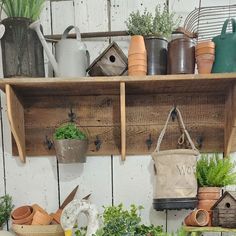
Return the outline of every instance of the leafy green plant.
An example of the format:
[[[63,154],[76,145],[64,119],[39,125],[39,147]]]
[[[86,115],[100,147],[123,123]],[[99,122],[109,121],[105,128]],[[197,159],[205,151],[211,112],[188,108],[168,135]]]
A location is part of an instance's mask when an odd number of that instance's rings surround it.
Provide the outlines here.
[[[234,169],[236,165],[229,159],[231,158],[221,158],[220,159],[219,154],[215,153],[212,157],[210,157],[206,154],[202,155],[200,159],[198,160],[196,168],[196,175],[199,187],[222,187],[228,185],[232,185],[236,184],[236,173]]]
[[[130,35],[139,35],[148,36],[152,35],[156,36],[160,36],[168,38],[171,36],[172,31],[176,28],[177,28],[180,23],[180,19],[179,17],[177,18],[175,13],[169,13],[168,8],[166,4],[164,4],[163,10],[160,9],[162,9],[160,4],[158,4],[155,9],[155,14],[154,18],[153,15],[145,9],[144,13],[142,15],[139,11],[133,12],[131,13],[126,23],[127,28]]]
[[[153,20],[153,25],[152,34],[158,36],[167,37],[165,38],[170,38],[171,35],[174,29],[178,27],[180,23],[180,17],[176,17],[176,15],[174,12],[170,13],[169,13],[167,5],[165,3],[163,10],[161,10],[161,6],[162,5],[158,4],[155,9],[155,16]]]
[[[12,203],[12,197],[8,196],[10,195],[6,195],[1,197],[0,198],[0,227],[6,222],[9,220],[11,212],[14,206]]]
[[[86,134],[81,131],[76,125],[77,124],[71,123],[67,123],[61,126],[62,127],[57,128],[54,134],[54,138],[55,140],[70,139],[84,140],[87,139]]]
[[[1,0],[0,2],[1,2],[3,10],[9,18],[10,17],[23,17],[31,19],[34,21],[35,20],[38,18],[41,12],[45,0]]]

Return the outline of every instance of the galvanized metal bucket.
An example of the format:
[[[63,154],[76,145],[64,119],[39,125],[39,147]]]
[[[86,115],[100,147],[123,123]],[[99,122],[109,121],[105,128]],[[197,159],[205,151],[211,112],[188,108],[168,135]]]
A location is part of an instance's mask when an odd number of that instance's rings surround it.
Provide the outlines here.
[[[88,140],[74,140],[66,139],[64,140],[54,140],[54,145],[56,153],[56,157],[57,157],[59,163],[85,163],[86,161],[86,155],[88,148]]]

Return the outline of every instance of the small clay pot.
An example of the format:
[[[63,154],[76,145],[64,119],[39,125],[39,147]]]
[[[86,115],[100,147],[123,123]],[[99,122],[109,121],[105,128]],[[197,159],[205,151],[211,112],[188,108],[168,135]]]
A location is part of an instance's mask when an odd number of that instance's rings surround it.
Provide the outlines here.
[[[32,225],[48,225],[52,222],[53,218],[53,217],[48,214],[43,213],[39,211],[36,211],[34,216],[33,218]]]
[[[128,59],[128,63],[129,62],[133,60],[146,60],[147,62],[147,54],[145,53],[137,53],[129,55]]]
[[[142,70],[143,71],[147,71],[147,66],[143,65],[135,65],[127,67],[129,68],[129,71],[138,71]]]
[[[209,214],[206,210],[202,209],[197,209],[199,210],[196,210],[192,212],[186,217],[184,221],[187,226],[205,226],[209,224],[209,219],[210,221]]]
[[[221,196],[221,188],[217,187],[200,187],[198,190],[198,199],[201,200],[218,200]]]
[[[28,217],[21,219],[18,220],[12,219],[13,224],[22,225],[30,225],[32,221],[33,217],[35,213],[35,212],[32,207],[30,207],[31,211],[31,213]]]
[[[198,208],[199,209],[203,209],[207,211],[210,211],[212,207],[217,201],[218,200],[199,200],[198,205],[197,209]]]
[[[12,219],[17,220],[23,219],[27,217],[31,214],[31,207],[29,206],[23,206],[19,207],[14,210],[13,211],[11,214]]]
[[[32,207],[36,213],[36,211],[39,211],[43,213],[46,214],[48,213],[41,207],[37,204],[33,204]]]
[[[211,54],[204,54],[197,56],[196,59],[198,71],[199,74],[210,74],[212,69],[215,58],[215,55]]]
[[[196,50],[203,48],[215,48],[215,43],[211,41],[201,41],[203,42],[199,42],[196,46]]]
[[[135,36],[131,36],[131,39],[129,47],[128,55],[130,55],[138,53],[142,53],[146,54],[146,49],[144,40],[143,36],[139,35],[133,35]]]
[[[210,54],[215,55],[215,49],[213,48],[209,48],[205,47],[207,48],[202,48],[195,51],[195,56],[198,56],[204,54]]]
[[[133,59],[135,60],[130,60],[128,63],[129,68],[130,66],[143,65],[147,67],[147,60],[139,59]]]
[[[53,220],[58,224],[60,224],[60,220],[62,212],[62,209],[58,209],[56,213],[52,214]]]
[[[132,71],[134,72],[129,72],[129,76],[143,76],[147,75],[147,71]]]

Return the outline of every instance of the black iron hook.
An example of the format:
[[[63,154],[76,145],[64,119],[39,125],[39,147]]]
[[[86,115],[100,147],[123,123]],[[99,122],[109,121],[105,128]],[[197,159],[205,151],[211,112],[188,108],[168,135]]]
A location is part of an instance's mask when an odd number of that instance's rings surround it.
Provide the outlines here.
[[[199,136],[196,138],[197,148],[200,149],[202,148],[204,139],[203,136]]]
[[[153,143],[152,138],[150,133],[148,139],[146,139],[146,143],[148,150],[150,150]]]
[[[174,104],[174,108],[171,114],[172,121],[174,122],[177,117],[177,109],[176,111],[177,106],[175,105]]]
[[[99,151],[101,147],[102,141],[100,140],[98,134],[96,137],[96,141],[95,139],[94,143],[96,147],[96,151]]]
[[[53,146],[53,142],[49,139],[47,135],[45,137],[44,145],[47,146],[48,150],[51,150]]]
[[[70,112],[68,113],[69,121],[71,122],[75,122],[76,116],[77,115],[73,112],[72,105],[70,108]]]

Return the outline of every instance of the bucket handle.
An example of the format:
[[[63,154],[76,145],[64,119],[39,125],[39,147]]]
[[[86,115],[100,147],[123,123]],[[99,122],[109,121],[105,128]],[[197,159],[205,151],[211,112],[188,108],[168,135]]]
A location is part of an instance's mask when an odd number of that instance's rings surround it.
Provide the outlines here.
[[[169,113],[168,117],[167,118],[166,122],[163,129],[160,134],[158,139],[156,148],[154,152],[159,152],[160,150],[160,146],[164,136],[165,135],[168,124],[171,117],[172,112],[176,110],[177,114],[179,118],[180,124],[178,125],[182,126],[183,132],[186,136],[190,144],[192,149],[195,150],[197,150],[188,132],[185,127],[181,113],[179,109],[175,107],[173,107]]]
[[[230,19],[225,20],[225,21],[223,25],[221,33],[221,37],[224,38],[226,33],[226,31],[229,21],[231,21],[232,27],[232,32],[235,33],[236,31],[236,23],[235,19],[232,18]]]
[[[69,32],[73,29],[75,29],[76,35],[76,39],[79,41],[81,41],[81,36],[79,28],[76,26],[71,25],[67,27],[64,32],[61,39],[66,39],[68,36]]]

